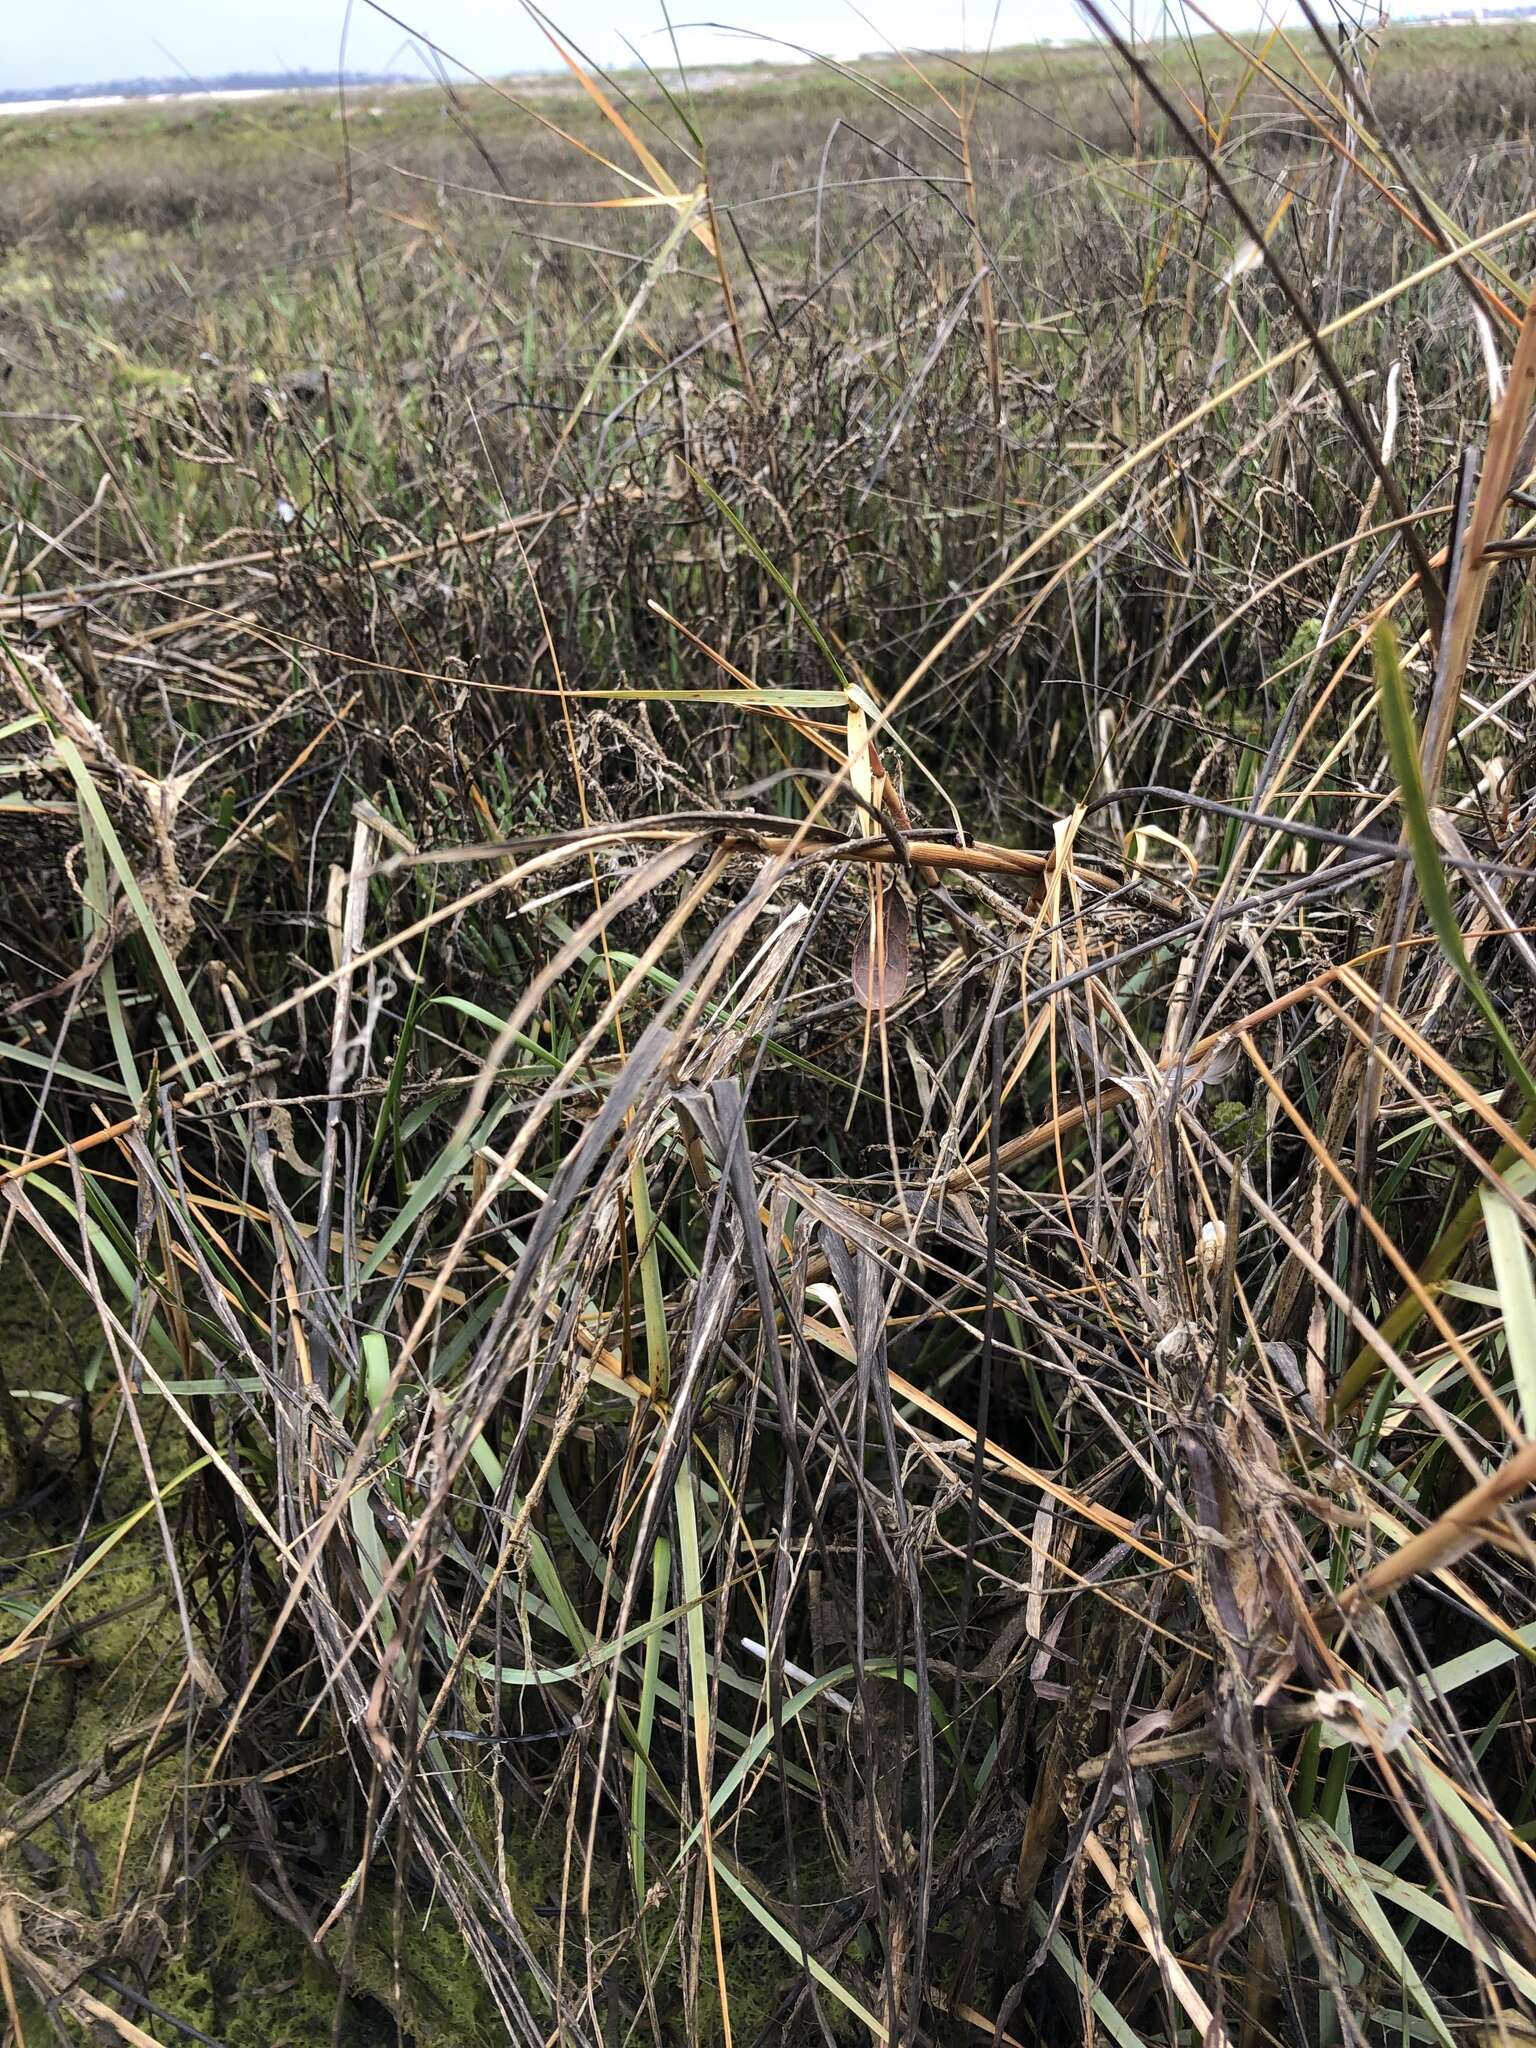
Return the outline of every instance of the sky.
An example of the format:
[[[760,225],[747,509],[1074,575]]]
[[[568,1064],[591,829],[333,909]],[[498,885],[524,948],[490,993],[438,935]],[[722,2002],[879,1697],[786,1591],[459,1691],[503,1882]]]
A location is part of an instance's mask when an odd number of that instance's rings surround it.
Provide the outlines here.
[[[140,77],[204,78],[246,69],[335,71],[348,9],[346,0],[52,0],[0,0],[0,85],[13,91]],[[861,0],[858,10],[846,0],[669,0],[680,32],[684,60],[695,65],[786,55],[776,36],[832,56],[849,56],[891,43],[929,47],[982,47],[992,18],[992,0]],[[391,12],[423,33],[471,70],[494,76],[546,68],[558,61],[518,0],[389,0]],[[665,60],[668,51],[661,0],[544,0],[553,19],[599,63],[632,63],[623,38],[650,60]],[[361,71],[416,71],[404,30],[364,0],[353,0],[347,39],[348,68]],[[1081,35],[1085,30],[1074,0],[997,0],[996,42],[1002,44]],[[1233,28],[1254,26],[1264,0],[1206,0],[1205,13]],[[1138,28],[1150,27],[1160,0],[1137,0]],[[701,24],[720,22],[752,35],[723,34]],[[1291,0],[1281,0],[1285,16],[1296,13]]]

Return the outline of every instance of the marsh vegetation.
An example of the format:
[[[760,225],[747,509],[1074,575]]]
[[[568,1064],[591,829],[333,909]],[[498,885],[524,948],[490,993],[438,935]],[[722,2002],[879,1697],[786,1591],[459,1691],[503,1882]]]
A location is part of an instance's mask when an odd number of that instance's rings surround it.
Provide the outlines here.
[[[1536,1650],[1532,662],[1536,33],[1520,28],[1347,32],[1322,21],[1294,34],[815,66],[601,79],[574,50],[558,83],[34,118],[0,126],[0,1611],[0,2034],[7,2042],[518,2043],[1495,2044],[1536,2039],[1536,1764],[1526,1710]]]

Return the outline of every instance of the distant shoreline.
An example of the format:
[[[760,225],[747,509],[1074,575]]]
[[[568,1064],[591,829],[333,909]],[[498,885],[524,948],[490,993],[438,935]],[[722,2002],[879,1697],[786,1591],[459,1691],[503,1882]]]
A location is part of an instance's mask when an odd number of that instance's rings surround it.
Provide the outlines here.
[[[137,106],[190,106],[331,95],[342,89],[349,93],[392,94],[430,89],[439,82],[430,75],[354,73],[343,78],[307,70],[291,74],[231,73],[203,86],[172,78],[113,79],[94,88],[59,85],[29,94],[0,92],[0,118],[112,111]],[[1514,0],[1514,4],[1482,7],[1458,0],[1439,6],[1410,3],[1394,11],[1394,26],[1419,28],[1523,28],[1536,19],[1536,0]],[[797,70],[811,55],[783,45],[774,57],[712,62],[690,69],[692,84],[708,89],[751,81],[766,74]],[[555,65],[546,70],[508,74],[500,81],[521,93],[540,96],[570,88],[570,76]],[[1002,47],[1067,49],[1091,36],[1057,36]],[[839,62],[887,57],[889,49],[840,53]]]
[[[135,107],[182,106],[335,96],[338,82],[310,75],[289,82],[180,88],[159,85],[147,90],[104,89],[98,93],[66,93],[9,99],[0,96],[0,125],[7,117],[114,111]],[[784,54],[770,63],[761,59],[737,64],[716,64],[691,70],[689,79],[696,89],[713,90],[756,82],[768,77],[800,69],[807,60]],[[563,94],[576,89],[568,73],[553,67],[532,74],[511,74],[495,82],[526,98]],[[343,87],[348,94],[381,96],[434,90],[440,82],[429,77],[347,78]]]
[[[334,93],[338,89],[334,80],[327,83],[308,81],[287,85],[200,88],[175,91],[126,92],[122,91],[9,100],[0,99],[0,118],[65,112],[96,112],[126,107],[246,101]],[[346,81],[348,91],[391,92],[424,87],[432,81],[402,79],[390,81]]]
[[[137,104],[167,104],[246,100],[337,92],[337,74],[304,69],[288,73],[256,70],[226,72],[202,82],[186,77],[124,77],[77,85],[59,83],[30,90],[0,91],[0,117],[58,111],[99,111]],[[417,87],[431,83],[426,75],[360,71],[347,73],[340,82],[348,91],[378,92]]]

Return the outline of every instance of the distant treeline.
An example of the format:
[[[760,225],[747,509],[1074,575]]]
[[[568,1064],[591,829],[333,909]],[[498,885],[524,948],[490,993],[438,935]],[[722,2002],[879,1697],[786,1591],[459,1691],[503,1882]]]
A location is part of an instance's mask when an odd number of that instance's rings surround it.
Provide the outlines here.
[[[141,78],[67,84],[32,88],[0,88],[0,104],[18,101],[92,99],[114,97],[134,98],[194,92],[226,92],[268,90],[305,90],[335,88],[337,74],[287,69],[279,71],[239,71],[196,80],[183,76],[164,78]],[[420,82],[398,73],[348,72],[343,82],[350,87],[375,87]]]

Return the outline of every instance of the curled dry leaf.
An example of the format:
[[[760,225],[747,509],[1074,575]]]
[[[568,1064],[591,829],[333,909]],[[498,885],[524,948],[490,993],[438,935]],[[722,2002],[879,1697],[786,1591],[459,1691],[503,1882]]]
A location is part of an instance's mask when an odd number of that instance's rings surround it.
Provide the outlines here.
[[[910,975],[910,913],[899,891],[882,878],[872,900],[870,913],[852,954],[852,976],[855,992],[868,1009],[889,1009],[897,1003],[906,990]]]

